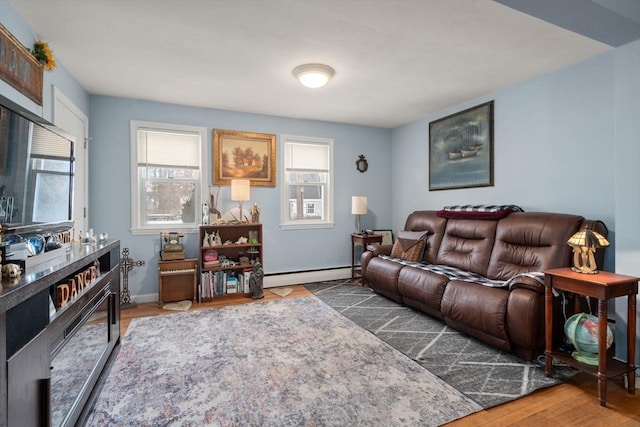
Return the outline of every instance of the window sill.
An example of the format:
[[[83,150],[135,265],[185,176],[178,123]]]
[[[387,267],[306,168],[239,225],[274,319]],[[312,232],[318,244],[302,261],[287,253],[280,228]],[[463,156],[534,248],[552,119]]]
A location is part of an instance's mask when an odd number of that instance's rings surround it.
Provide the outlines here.
[[[142,235],[157,235],[158,233],[170,231],[178,231],[186,233],[199,233],[199,225],[194,225],[180,226],[173,224],[167,224],[166,226],[150,228],[134,228],[130,229],[131,235],[135,236]]]
[[[327,223],[292,223],[280,224],[280,228],[283,230],[290,230],[311,229],[322,229],[333,228],[336,224],[332,222]]]

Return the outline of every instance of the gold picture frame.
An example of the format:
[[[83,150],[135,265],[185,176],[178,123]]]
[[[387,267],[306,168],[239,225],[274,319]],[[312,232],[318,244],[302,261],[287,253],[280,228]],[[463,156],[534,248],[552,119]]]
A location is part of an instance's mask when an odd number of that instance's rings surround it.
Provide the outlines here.
[[[215,185],[230,185],[232,179],[250,179],[251,186],[261,186],[276,187],[276,134],[269,134],[231,130],[213,129],[213,168]]]

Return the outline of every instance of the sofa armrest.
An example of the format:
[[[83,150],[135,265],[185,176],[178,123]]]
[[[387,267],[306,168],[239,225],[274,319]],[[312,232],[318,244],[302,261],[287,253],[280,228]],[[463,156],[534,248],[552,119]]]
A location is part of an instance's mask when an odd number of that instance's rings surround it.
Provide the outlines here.
[[[520,275],[515,278],[509,283],[509,290],[512,291],[515,289],[527,289],[535,292],[540,294],[544,294],[545,290],[544,283],[539,280],[535,278],[524,275]]]
[[[367,251],[372,253],[372,256],[385,255],[390,256],[391,254],[392,249],[393,245],[391,244],[380,244],[374,243],[376,244],[370,244],[366,247]]]
[[[382,245],[382,244],[375,243],[367,246],[366,250],[362,252],[361,259],[361,274],[363,278],[364,284],[366,284],[366,271],[369,261],[374,258],[381,254],[386,255],[390,255],[393,245],[389,244]]]

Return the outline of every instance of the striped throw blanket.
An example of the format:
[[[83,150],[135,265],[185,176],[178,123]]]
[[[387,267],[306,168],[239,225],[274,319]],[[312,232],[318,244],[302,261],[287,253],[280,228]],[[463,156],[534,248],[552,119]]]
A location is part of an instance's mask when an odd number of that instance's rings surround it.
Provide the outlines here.
[[[467,271],[446,265],[430,264],[426,264],[417,262],[413,262],[380,254],[379,257],[385,259],[405,265],[414,267],[440,274],[445,276],[450,280],[456,280],[474,283],[489,287],[500,288],[508,288],[521,277],[528,277],[544,285],[544,273],[540,272],[530,272],[518,274],[506,281],[496,280],[492,280],[478,274]]]

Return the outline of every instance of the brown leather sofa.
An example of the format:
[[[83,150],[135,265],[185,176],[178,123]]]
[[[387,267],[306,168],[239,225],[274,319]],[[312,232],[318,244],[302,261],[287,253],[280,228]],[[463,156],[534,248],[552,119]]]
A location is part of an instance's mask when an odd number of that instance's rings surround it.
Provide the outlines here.
[[[443,218],[435,211],[415,211],[408,216],[405,227],[407,231],[426,231],[426,242],[422,261],[418,264],[390,258],[392,245],[372,245],[361,255],[363,282],[379,294],[443,320],[448,326],[472,336],[501,350],[514,353],[526,359],[532,359],[544,352],[544,286],[542,270],[571,265],[572,253],[567,241],[575,232],[587,226],[605,236],[608,230],[601,221],[585,220],[582,216],[558,213],[514,212],[501,219]],[[493,287],[449,277],[424,268],[430,265],[443,265],[470,272],[487,279],[495,286],[504,280],[506,287]],[[598,266],[602,265],[603,252],[598,252]],[[553,324],[563,325],[561,319]]]

